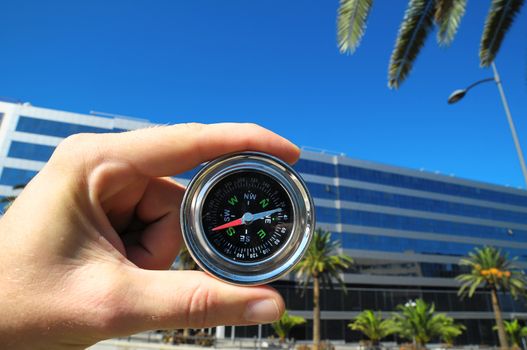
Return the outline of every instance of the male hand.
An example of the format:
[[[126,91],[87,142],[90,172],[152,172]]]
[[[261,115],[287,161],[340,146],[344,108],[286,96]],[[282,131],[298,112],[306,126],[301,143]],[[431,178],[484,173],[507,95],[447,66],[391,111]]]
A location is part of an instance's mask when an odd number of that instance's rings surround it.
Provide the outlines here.
[[[0,222],[0,343],[2,349],[82,349],[101,340],[151,329],[200,328],[222,325],[269,323],[279,318],[284,309],[284,302],[276,291],[268,287],[239,287],[223,283],[201,272],[191,271],[158,271],[169,268],[179,251],[182,243],[178,213],[185,188],[168,178],[193,168],[203,162],[228,153],[249,150],[269,153],[293,163],[299,156],[299,149],[286,140],[258,126],[246,124],[218,124],[214,125],[184,124],[175,126],[157,127],[117,134],[81,134],[70,137],[61,143],[48,163],[27,186]]]

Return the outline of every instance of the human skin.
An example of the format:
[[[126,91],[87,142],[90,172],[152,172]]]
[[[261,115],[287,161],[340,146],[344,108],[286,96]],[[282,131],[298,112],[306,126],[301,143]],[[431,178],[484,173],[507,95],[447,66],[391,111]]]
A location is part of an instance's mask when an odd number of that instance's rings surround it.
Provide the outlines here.
[[[48,163],[27,186],[0,221],[0,349],[83,349],[101,340],[151,329],[200,328],[222,325],[269,323],[279,318],[285,307],[280,295],[271,287],[244,287],[229,285],[198,271],[165,271],[174,260],[182,244],[178,213],[185,188],[168,178],[193,168],[203,162],[228,153],[248,150],[266,152],[293,164],[299,158],[299,149],[283,138],[258,126],[250,124],[183,124],[172,126],[156,127],[117,134],[79,134],[68,138],[59,145]]]

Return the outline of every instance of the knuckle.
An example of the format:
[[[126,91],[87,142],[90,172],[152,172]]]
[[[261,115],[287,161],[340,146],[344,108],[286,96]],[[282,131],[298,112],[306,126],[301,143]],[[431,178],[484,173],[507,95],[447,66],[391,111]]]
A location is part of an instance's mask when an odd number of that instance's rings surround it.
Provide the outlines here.
[[[96,162],[100,161],[100,148],[101,144],[100,139],[101,136],[96,134],[82,133],[78,133],[67,137],[58,145],[50,160],[51,164],[59,164],[63,163],[69,166],[76,164],[79,165]]]
[[[71,151],[71,149],[75,149],[87,144],[92,140],[95,135],[94,134],[80,133],[78,134],[74,134],[69,136],[62,141],[57,148],[58,151],[67,152],[67,151]]]
[[[198,285],[193,291],[188,304],[187,323],[193,327],[198,328],[204,328],[211,324],[211,315],[210,311],[214,309],[214,296],[211,290]]]
[[[105,283],[100,284],[94,292],[92,302],[86,305],[88,308],[87,313],[96,313],[93,315],[96,327],[109,334],[114,334],[126,318],[129,308],[127,304],[128,298],[122,292],[127,290],[120,281],[120,277],[115,277]]]
[[[75,134],[70,136],[69,136],[60,142],[58,146],[57,146],[53,155],[53,159],[68,159],[72,157],[78,157],[79,153],[86,152],[86,146],[93,142],[93,134]]]

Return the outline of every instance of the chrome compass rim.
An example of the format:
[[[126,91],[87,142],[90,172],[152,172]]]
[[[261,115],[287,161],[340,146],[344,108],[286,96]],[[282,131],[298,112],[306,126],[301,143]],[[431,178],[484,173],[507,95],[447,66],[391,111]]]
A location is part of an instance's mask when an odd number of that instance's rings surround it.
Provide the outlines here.
[[[184,240],[191,255],[196,262],[203,270],[220,279],[233,284],[242,285],[255,285],[268,283],[279,278],[290,271],[300,261],[307,250],[313,234],[315,220],[313,201],[303,180],[290,166],[277,158],[266,154],[254,152],[243,152],[222,157],[207,163],[193,178],[188,186],[183,199],[180,215],[181,228]],[[206,233],[202,223],[202,212],[205,199],[212,189],[222,179],[238,172],[256,172],[266,175],[278,182],[288,195],[292,205],[293,215],[293,227],[289,237],[279,250],[263,260],[254,262],[244,262],[226,258],[212,246],[206,237]]]

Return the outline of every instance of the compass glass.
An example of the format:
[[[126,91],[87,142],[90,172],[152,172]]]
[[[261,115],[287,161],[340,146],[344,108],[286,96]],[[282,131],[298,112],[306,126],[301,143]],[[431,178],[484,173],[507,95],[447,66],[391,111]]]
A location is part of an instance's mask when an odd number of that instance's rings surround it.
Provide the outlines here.
[[[273,178],[263,173],[256,171],[239,171],[226,176],[219,181],[208,191],[202,209],[202,225],[207,241],[219,254],[228,259],[245,263],[262,261],[272,256],[282,248],[287,242],[293,229],[293,211],[290,197],[283,187]]]

